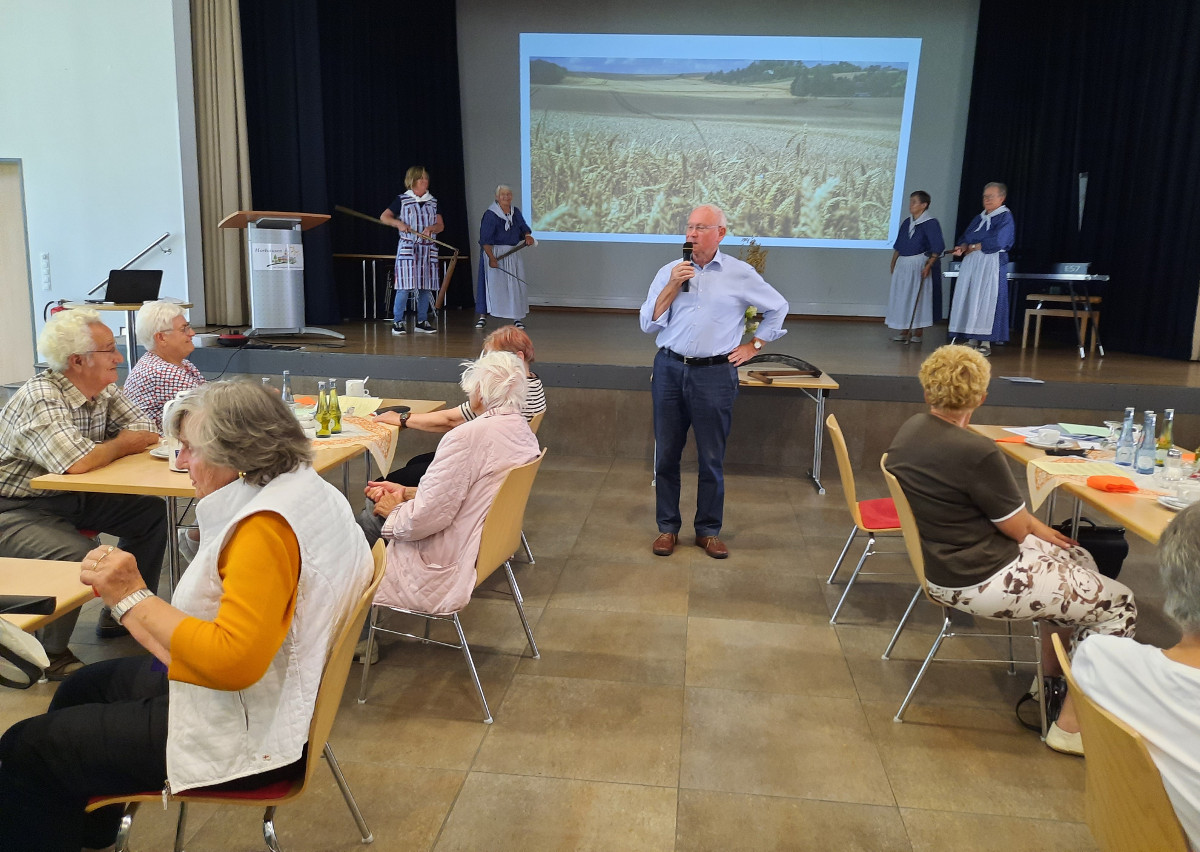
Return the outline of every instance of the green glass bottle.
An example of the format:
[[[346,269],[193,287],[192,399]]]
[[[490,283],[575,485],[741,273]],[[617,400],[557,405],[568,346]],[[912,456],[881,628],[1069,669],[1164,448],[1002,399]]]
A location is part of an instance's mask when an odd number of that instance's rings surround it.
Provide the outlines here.
[[[315,418],[318,424],[317,438],[330,437],[330,414],[328,402],[328,392],[326,382],[320,381],[318,384],[318,403]]]
[[[342,430],[342,414],[338,398],[336,379],[330,378],[328,385],[329,391],[328,402],[328,406],[330,417],[330,432],[333,434],[339,434]]]
[[[1163,467],[1168,452],[1173,446],[1173,427],[1174,409],[1165,409],[1164,416],[1163,428],[1156,445],[1156,466]]]

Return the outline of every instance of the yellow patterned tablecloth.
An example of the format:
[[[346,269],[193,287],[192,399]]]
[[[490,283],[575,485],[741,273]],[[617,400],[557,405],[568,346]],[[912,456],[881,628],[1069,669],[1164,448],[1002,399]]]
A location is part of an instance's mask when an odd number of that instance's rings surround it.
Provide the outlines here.
[[[1072,481],[1086,487],[1089,476],[1124,476],[1133,481],[1139,488],[1135,496],[1155,499],[1169,492],[1162,490],[1153,475],[1138,475],[1129,468],[1116,465],[1112,460],[1114,455],[1111,450],[1091,450],[1086,457],[1058,457],[1048,456],[1033,459],[1026,465],[1027,483],[1032,503],[1031,511],[1037,511],[1048,496],[1063,483]]]

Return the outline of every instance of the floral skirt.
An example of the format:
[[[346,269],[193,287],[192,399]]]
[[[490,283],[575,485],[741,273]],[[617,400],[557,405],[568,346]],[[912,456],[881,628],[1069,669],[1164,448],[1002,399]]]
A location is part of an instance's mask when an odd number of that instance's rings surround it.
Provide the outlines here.
[[[1136,607],[1132,591],[1126,586],[1099,573],[1090,554],[1081,547],[1064,549],[1029,534],[1021,543],[1019,557],[984,581],[963,588],[950,588],[928,583],[928,592],[932,598],[954,609],[986,617],[1011,620],[1041,620],[1058,626],[1073,627],[1072,645],[1094,633],[1132,637],[1135,631]]]

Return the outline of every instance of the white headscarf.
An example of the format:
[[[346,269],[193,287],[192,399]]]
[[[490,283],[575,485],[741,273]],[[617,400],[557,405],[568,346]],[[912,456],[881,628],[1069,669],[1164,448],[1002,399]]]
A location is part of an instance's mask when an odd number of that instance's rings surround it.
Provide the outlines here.
[[[511,211],[516,209],[510,204],[510,213],[505,214],[498,202],[494,202],[489,206],[488,210],[496,215],[504,221],[504,230],[509,231],[513,224],[513,214]]]
[[[910,238],[914,235],[917,225],[918,225],[933,218],[927,206],[920,216],[915,219],[910,219],[909,231],[908,234]]]
[[[427,190],[422,196],[418,196],[410,189],[405,191],[404,195],[413,199],[418,202],[424,202],[432,199],[433,197]]]
[[[980,214],[984,231],[985,230],[990,230],[990,222],[993,217],[997,216],[1003,212],[1008,212],[1008,208],[1004,205],[1001,205],[990,213],[985,210]]]

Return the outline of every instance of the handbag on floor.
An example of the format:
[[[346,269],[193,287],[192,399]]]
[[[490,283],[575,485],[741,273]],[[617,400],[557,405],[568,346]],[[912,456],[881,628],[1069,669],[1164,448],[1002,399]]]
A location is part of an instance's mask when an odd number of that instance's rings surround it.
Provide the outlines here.
[[[1113,525],[1099,525],[1085,517],[1080,517],[1076,538],[1081,546],[1091,554],[1101,574],[1111,579],[1116,579],[1129,552],[1129,545],[1125,535],[1125,527]],[[1054,529],[1070,538],[1071,522],[1069,519],[1053,526]]]

